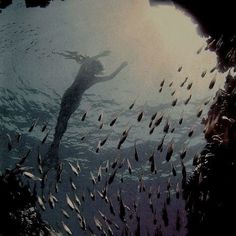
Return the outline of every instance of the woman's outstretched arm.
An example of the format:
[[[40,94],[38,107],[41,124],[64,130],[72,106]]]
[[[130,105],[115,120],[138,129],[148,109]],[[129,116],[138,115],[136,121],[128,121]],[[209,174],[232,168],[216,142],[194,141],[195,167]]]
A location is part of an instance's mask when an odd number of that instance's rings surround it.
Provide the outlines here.
[[[97,76],[95,77],[95,81],[94,81],[95,83],[100,82],[106,81],[112,79],[124,68],[129,64],[127,62],[123,62],[114,72],[109,75],[101,77]]]

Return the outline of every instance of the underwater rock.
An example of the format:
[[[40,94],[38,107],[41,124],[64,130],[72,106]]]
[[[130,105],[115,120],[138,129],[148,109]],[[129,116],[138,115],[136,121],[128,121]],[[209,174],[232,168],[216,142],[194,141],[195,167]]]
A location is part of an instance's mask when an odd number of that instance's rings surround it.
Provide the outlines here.
[[[4,174],[0,176],[0,187],[1,191],[0,198],[0,220],[1,224],[0,231],[0,235],[6,236],[15,235],[23,236],[42,235],[56,235],[48,224],[43,221],[39,212],[36,205],[36,193],[31,191],[29,187],[23,183],[21,179],[20,174],[12,170],[7,170]]]
[[[0,9],[4,9],[5,8],[12,4],[12,0],[0,0]],[[1,10],[0,11],[1,13]]]
[[[236,82],[236,78],[229,74],[226,76],[225,89],[217,92],[215,99],[209,110],[207,119],[204,120],[205,126],[205,137],[208,143],[197,158],[194,161],[195,168],[186,185],[184,191],[184,197],[186,201],[186,208],[188,215],[188,223],[187,227],[189,231],[188,235],[210,235],[216,232],[216,235],[225,235],[229,234],[234,235],[236,232],[234,225],[235,221],[233,216],[236,209],[236,193],[234,189],[236,177],[236,160],[235,156],[236,148],[236,127],[235,123],[236,115],[236,98],[235,94]]]

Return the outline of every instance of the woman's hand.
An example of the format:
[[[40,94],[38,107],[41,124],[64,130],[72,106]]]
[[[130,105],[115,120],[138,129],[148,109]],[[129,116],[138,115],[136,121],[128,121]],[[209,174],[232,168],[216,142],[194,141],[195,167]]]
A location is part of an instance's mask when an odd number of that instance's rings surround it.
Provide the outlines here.
[[[123,62],[120,66],[122,68],[126,67],[128,64],[128,62],[127,61]]]
[[[98,55],[102,56],[106,56],[110,55],[111,51],[110,50],[106,50],[104,51],[100,54]]]

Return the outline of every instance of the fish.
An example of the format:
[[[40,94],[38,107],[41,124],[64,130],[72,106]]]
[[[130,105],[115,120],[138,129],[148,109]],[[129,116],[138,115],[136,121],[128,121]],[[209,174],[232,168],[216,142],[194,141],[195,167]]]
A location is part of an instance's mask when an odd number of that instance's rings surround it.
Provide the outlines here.
[[[88,189],[89,194],[92,200],[95,201],[96,197],[95,192],[92,192]]]
[[[167,210],[165,202],[164,205],[162,209],[162,219],[164,223],[165,227],[167,227],[169,223],[168,215]]]
[[[79,221],[80,225],[80,228],[84,231],[88,230],[87,229],[86,221],[85,221],[84,217],[81,217],[81,220]]]
[[[182,66],[180,66],[177,71],[180,72],[182,70]]]
[[[197,52],[195,53],[200,54],[203,48],[204,47],[200,47],[197,51]]]
[[[175,93],[177,91],[175,90],[174,90],[171,94],[172,97]]]
[[[79,173],[78,169],[73,166],[70,162],[68,162],[69,166],[70,166],[73,173],[77,176],[79,175]]]
[[[187,105],[189,102],[192,96],[191,93],[188,98],[184,101],[184,105]]]
[[[134,156],[136,161],[138,162],[139,160],[138,151],[137,153],[136,141],[134,147],[134,153],[135,151]]]
[[[170,205],[170,201],[171,199],[170,195],[170,191],[167,191],[167,195],[166,200],[167,205]]]
[[[143,181],[142,174],[139,179],[139,187],[138,185],[139,192],[145,192],[146,188],[145,189],[145,185]]]
[[[184,165],[183,161],[181,161],[182,171],[182,185],[184,185],[187,179],[187,174],[185,165]]]
[[[151,165],[150,169],[152,173],[154,172],[155,168],[154,155],[154,150],[153,152],[149,158],[149,161]]]
[[[20,139],[21,141],[22,134],[18,132],[16,132],[16,140],[19,145]]]
[[[50,209],[53,209],[55,208],[55,202],[52,194],[50,191],[48,199],[49,206],[52,208]]]
[[[188,90],[190,90],[192,88],[193,82],[192,82],[188,84],[187,89]]]
[[[108,136],[106,136],[100,143],[101,148],[107,141],[108,139]]]
[[[165,79],[163,79],[160,84],[160,87],[163,87],[165,82]]]
[[[115,117],[110,123],[111,128],[116,122],[118,118],[119,117]]]
[[[110,199],[109,201],[109,205],[110,213],[115,216],[116,215],[114,209],[113,205]]]
[[[8,138],[8,151],[10,152],[12,149],[12,145],[13,147],[12,142],[11,138],[9,134],[6,134],[6,135]]]
[[[38,146],[37,160],[38,165],[41,165],[42,163],[42,157],[41,156],[39,147]]]
[[[166,160],[168,162],[169,162],[173,153],[173,144],[174,143],[170,142],[167,147]]]
[[[194,127],[192,127],[189,132],[188,135],[188,137],[192,137],[192,136],[194,132]]]
[[[142,120],[144,112],[142,111],[141,111],[138,116],[137,119],[138,123],[139,122]]]
[[[148,194],[148,198],[151,198],[152,196],[152,186],[150,186]]]
[[[34,120],[28,131],[28,132],[32,132],[35,126],[37,125],[38,119]]]
[[[42,128],[41,131],[42,132],[44,132],[46,130],[48,123],[45,123]]]
[[[213,67],[210,71],[210,73],[213,73],[217,68],[217,66]]]
[[[209,89],[212,89],[214,87],[216,80],[215,76],[211,81],[209,85]]]
[[[176,176],[177,174],[174,166],[171,162],[172,172],[173,176]]]
[[[206,100],[204,103],[205,106],[209,104],[208,103],[211,101],[211,97],[210,99]]]
[[[185,81],[181,83],[180,86],[181,87],[183,87],[185,83]]]
[[[26,154],[21,157],[19,162],[17,163],[20,165],[22,165],[25,161],[31,152],[31,149],[29,149],[26,153]]]
[[[204,70],[201,75],[202,78],[204,78],[207,72],[207,70]]]
[[[76,186],[73,181],[72,177],[69,178],[71,186],[73,191],[76,190]]]
[[[99,141],[96,148],[96,153],[98,153],[101,147],[101,141],[99,139]]]
[[[96,181],[94,176],[92,172],[90,170],[90,174],[93,185],[96,185]]]
[[[98,120],[100,123],[103,119],[103,112],[99,115]]]
[[[125,222],[125,218],[126,212],[124,204],[122,199],[120,196],[119,205],[119,216],[122,221]]]
[[[169,119],[167,119],[165,124],[163,130],[164,133],[168,133],[170,126],[168,120]]]
[[[159,118],[157,118],[154,124],[156,127],[161,123],[163,119],[163,115],[160,115]]]
[[[149,131],[150,136],[154,131],[155,129],[155,126],[153,126]]]
[[[81,119],[81,121],[84,121],[87,115],[87,111],[88,112],[87,110],[83,115]]]
[[[119,142],[117,146],[117,149],[120,149],[122,144],[124,143],[128,135],[129,131],[131,128],[131,126],[127,131],[123,132],[122,137],[121,137]]]
[[[108,233],[109,236],[113,236],[114,235],[113,231],[109,225],[109,223],[108,225],[106,220],[105,222],[107,227]]]
[[[68,235],[72,235],[72,232],[68,226],[62,221],[63,222],[61,222],[63,227],[65,231]]]
[[[160,143],[157,148],[158,152],[159,151],[162,149],[166,135],[167,134],[165,134],[162,139]]]
[[[25,176],[28,178],[29,178],[35,181],[42,181],[42,179],[38,177],[27,171],[24,171],[23,174]]]
[[[66,201],[71,210],[74,210],[75,208],[75,207],[72,201],[66,193]]]
[[[169,177],[167,183],[167,191],[170,191],[171,185],[171,177]]]
[[[201,107],[197,113],[197,117],[200,118],[202,114],[203,110]]]
[[[58,193],[59,191],[58,183],[56,181],[55,185],[54,189],[55,187],[55,193]]]
[[[94,219],[95,225],[99,231],[103,231],[102,226],[102,224],[94,215]]]
[[[100,182],[102,178],[102,168],[103,167],[99,166],[97,177],[97,181]]]
[[[113,173],[109,176],[108,183],[109,185],[113,182],[118,169],[115,169]]]
[[[177,183],[176,186],[176,199],[179,199],[180,195],[180,190],[179,183]]]
[[[49,130],[43,139],[42,138],[41,144],[44,144],[46,141],[50,132]]]
[[[129,105],[129,110],[130,110],[134,107],[136,100],[136,98],[130,106]]]
[[[160,185],[158,185],[157,192],[157,198],[159,199],[161,194],[160,187]]]
[[[108,172],[109,170],[109,160],[107,160],[105,170],[105,172]]]
[[[151,121],[154,121],[157,115],[157,112],[155,112],[151,117]]]
[[[75,202],[80,206],[81,206],[81,200],[80,202],[78,195],[77,197],[76,193],[74,193]]]
[[[151,197],[149,200],[149,206],[151,210],[152,213],[154,213],[154,208],[153,203]]]
[[[183,160],[185,158],[187,150],[186,146],[185,148],[182,149],[180,153],[180,159]]]
[[[173,85],[173,81],[172,80],[169,84],[169,88],[170,87]]]
[[[159,89],[159,93],[161,93],[163,88],[162,87]]]
[[[117,157],[111,165],[111,167],[113,170],[116,166],[118,162],[118,161]]]
[[[173,100],[171,104],[173,107],[177,104],[178,99],[177,98]]]
[[[127,161],[128,171],[131,176],[132,173],[132,168],[129,160],[127,158]]]
[[[38,203],[42,210],[45,211],[46,209],[45,205],[41,197],[39,196],[37,196]]]
[[[80,166],[78,161],[77,160],[76,165],[77,171],[80,172],[81,170]]]
[[[188,77],[186,77],[182,83],[181,82],[180,87],[183,87],[187,81],[188,79]]]
[[[99,126],[99,129],[102,129],[104,124],[102,121]]]

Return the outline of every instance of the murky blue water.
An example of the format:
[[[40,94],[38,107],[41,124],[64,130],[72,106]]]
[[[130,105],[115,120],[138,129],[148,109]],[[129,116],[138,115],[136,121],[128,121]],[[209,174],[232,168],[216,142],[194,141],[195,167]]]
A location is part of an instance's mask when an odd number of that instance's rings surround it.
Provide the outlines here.
[[[137,193],[138,179],[142,174],[148,193],[149,186],[153,186],[153,203],[156,209],[157,221],[166,235],[175,230],[175,219],[176,209],[180,209],[184,221],[184,201],[175,199],[174,192],[176,183],[181,181],[180,151],[186,146],[188,151],[184,161],[188,174],[192,169],[192,158],[204,145],[203,129],[200,118],[196,117],[198,110],[203,109],[202,117],[206,115],[209,105],[205,106],[204,102],[213,97],[217,89],[223,85],[222,75],[208,74],[203,78],[200,76],[203,70],[210,70],[216,63],[214,54],[204,51],[198,56],[196,50],[206,42],[196,32],[196,26],[185,16],[193,29],[195,41],[186,45],[182,42],[175,42],[178,47],[173,51],[174,44],[168,45],[164,38],[164,32],[156,26],[152,28],[153,21],[149,20],[149,5],[139,3],[133,11],[130,4],[134,1],[104,1],[99,2],[89,1],[53,2],[47,9],[25,9],[19,0],[0,14],[0,154],[0,171],[13,166],[22,154],[31,148],[32,152],[27,163],[36,167],[36,158],[38,147],[44,157],[52,140],[57,117],[60,107],[60,101],[64,91],[71,85],[79,69],[79,65],[56,54],[65,50],[73,50],[93,56],[99,52],[108,49],[112,51],[111,55],[102,60],[107,74],[117,67],[123,61],[128,61],[129,66],[113,80],[95,85],[85,92],[80,107],[72,116],[60,147],[60,157],[64,162],[63,183],[59,186],[60,192],[56,195],[59,201],[54,210],[48,210],[42,214],[56,229],[61,230],[61,219],[67,224],[75,235],[83,235],[74,212],[70,212],[65,202],[65,192],[72,196],[69,180],[70,175],[77,186],[76,192],[80,198],[85,194],[85,200],[80,208],[88,224],[95,230],[93,219],[94,214],[99,218],[98,209],[105,213],[122,227],[124,225],[117,216],[110,215],[108,205],[97,196],[96,202],[90,199],[88,189],[93,191],[90,175],[90,170],[96,177],[99,166],[105,167],[107,160],[111,163],[116,159],[129,159],[133,169],[132,175],[128,175],[127,162],[118,172],[114,183],[108,190],[117,212],[118,208],[116,198],[117,191],[121,188],[125,204],[131,207],[134,201],[138,199],[140,206],[137,213],[141,216],[141,230],[143,236],[149,228],[151,236],[155,226],[152,222],[153,215],[148,206],[147,193]],[[155,152],[157,174],[151,174],[148,159],[164,135],[163,130],[166,120],[170,122],[170,129],[175,126],[175,131],[166,135],[163,152]],[[170,226],[165,228],[161,219],[161,210],[166,197],[166,182],[171,177],[172,200],[169,208]],[[151,116],[156,112],[165,116],[161,124],[150,136],[148,126]],[[170,163],[165,162],[166,147],[172,140],[174,144],[174,152],[171,162],[176,167],[177,177],[172,176]],[[80,177],[73,176],[67,161],[74,163],[78,161],[81,167]],[[120,150],[116,148],[123,131],[132,126],[127,139]],[[99,153],[94,152],[99,141],[109,135],[107,143],[102,147]],[[143,33],[137,33],[137,27],[134,21],[136,16],[144,26]],[[103,169],[102,182],[95,187],[95,191],[103,187],[108,175]],[[208,86],[213,76],[218,76],[215,88],[209,91]],[[60,211],[62,207],[72,215],[69,220],[64,219]],[[13,150],[9,152],[7,148],[8,139],[6,134],[10,135],[13,141]],[[140,159],[138,163],[134,159],[134,145],[136,141]],[[98,115],[104,113],[104,127],[99,129]],[[22,133],[22,140],[18,146],[14,140],[16,132]],[[38,119],[38,123],[33,132],[27,132],[34,119]],[[127,222],[131,229],[135,229],[135,216]],[[155,196],[159,183],[162,191],[160,200]],[[49,130],[49,137],[44,145],[39,144]],[[137,116],[141,111],[145,112],[141,122],[137,122]],[[113,128],[108,125],[117,115],[118,119]],[[186,76],[190,78],[184,87],[179,86]],[[165,82],[162,92],[158,92],[160,83],[165,78]],[[191,93],[192,98],[187,106],[183,104]],[[80,120],[85,111],[89,111],[84,122]],[[178,97],[177,105],[173,108],[170,103]],[[48,123],[46,131],[41,133],[41,129],[45,123]],[[192,127],[194,131],[193,136],[189,138],[188,133]],[[192,81],[193,85],[190,91],[185,88]],[[183,114],[183,124],[179,126],[178,121]],[[181,72],[176,72],[180,65],[184,66]],[[48,188],[54,191],[49,179]],[[128,108],[136,100],[132,111]],[[156,12],[160,24],[162,18]],[[119,183],[122,175],[125,183]],[[170,95],[176,89],[176,95]],[[116,230],[118,236],[122,230]],[[180,234],[185,234],[183,227]],[[128,214],[134,213],[132,208]],[[173,85],[169,87],[171,80]]]

